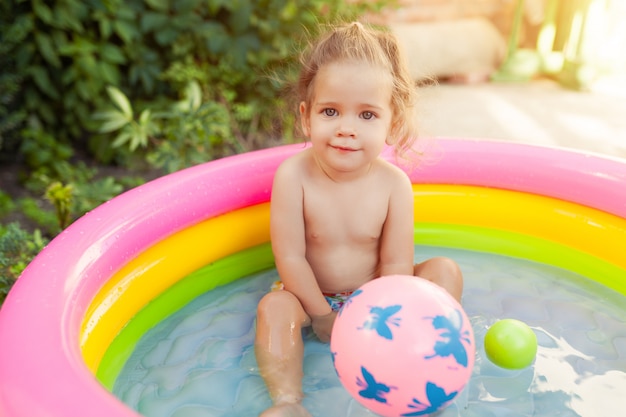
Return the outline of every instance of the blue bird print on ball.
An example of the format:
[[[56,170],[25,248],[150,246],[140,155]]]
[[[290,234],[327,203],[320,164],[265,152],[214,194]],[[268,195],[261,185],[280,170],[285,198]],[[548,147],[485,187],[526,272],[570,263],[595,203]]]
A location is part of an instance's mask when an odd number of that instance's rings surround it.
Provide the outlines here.
[[[401,310],[402,306],[400,305],[393,305],[388,307],[380,307],[376,306],[370,307],[370,316],[359,330],[363,329],[368,330],[375,330],[379,336],[389,340],[393,340],[393,336],[390,325],[399,326],[400,318],[398,317],[392,317]]]
[[[404,417],[409,417],[427,415],[433,413],[450,401],[457,395],[457,390],[447,395],[442,388],[431,382],[428,382],[426,386],[426,395],[430,404],[425,404],[413,397],[413,404],[408,404],[408,409],[416,409],[416,411],[410,411],[401,415]]]
[[[437,330],[443,330],[439,335],[441,340],[436,341],[433,354],[425,357],[425,359],[430,359],[436,357],[444,357],[453,356],[457,363],[464,367],[468,367],[468,358],[467,351],[463,343],[470,344],[469,331],[461,331],[463,327],[463,317],[460,311],[454,309],[448,317],[439,315],[431,318],[433,327]]]
[[[361,397],[368,399],[372,399],[382,403],[387,403],[385,395],[395,388],[379,382],[373,376],[363,365],[361,368],[363,379],[357,377],[357,385],[363,389],[358,392]]]

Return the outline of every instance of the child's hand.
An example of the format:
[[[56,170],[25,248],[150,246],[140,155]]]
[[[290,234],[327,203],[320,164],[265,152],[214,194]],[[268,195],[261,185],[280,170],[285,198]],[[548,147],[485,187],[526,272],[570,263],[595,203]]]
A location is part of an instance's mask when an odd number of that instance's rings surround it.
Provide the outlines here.
[[[337,311],[332,311],[326,315],[318,316],[311,316],[313,331],[322,342],[327,343],[329,342],[334,321],[337,315]]]

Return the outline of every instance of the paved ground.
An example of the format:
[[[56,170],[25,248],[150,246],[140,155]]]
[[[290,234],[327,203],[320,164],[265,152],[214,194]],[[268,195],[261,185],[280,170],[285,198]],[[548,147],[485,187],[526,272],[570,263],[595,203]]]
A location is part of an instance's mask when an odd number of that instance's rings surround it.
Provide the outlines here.
[[[527,143],[566,147],[626,158],[626,90],[619,90],[612,85],[603,93],[580,92],[565,89],[553,81],[545,79],[526,83],[487,83],[468,85],[450,84],[422,87],[419,114],[422,135],[431,136],[451,136],[499,139]]]

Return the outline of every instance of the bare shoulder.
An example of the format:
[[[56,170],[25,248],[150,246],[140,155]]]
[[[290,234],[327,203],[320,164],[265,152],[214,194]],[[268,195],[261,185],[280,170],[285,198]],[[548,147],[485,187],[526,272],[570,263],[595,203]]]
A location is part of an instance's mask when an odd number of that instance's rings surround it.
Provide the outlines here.
[[[309,154],[311,149],[306,149],[293,155],[282,161],[277,169],[276,174],[278,176],[294,176],[298,177],[304,175],[306,173],[310,158]]]
[[[387,188],[405,191],[411,188],[411,182],[409,177],[402,169],[391,163],[381,158],[377,159],[377,167],[379,174],[379,178]]]
[[[282,191],[293,195],[302,191],[303,184],[306,182],[306,178],[308,174],[310,162],[309,150],[308,149],[295,154],[282,161],[276,170],[273,182],[273,195]]]

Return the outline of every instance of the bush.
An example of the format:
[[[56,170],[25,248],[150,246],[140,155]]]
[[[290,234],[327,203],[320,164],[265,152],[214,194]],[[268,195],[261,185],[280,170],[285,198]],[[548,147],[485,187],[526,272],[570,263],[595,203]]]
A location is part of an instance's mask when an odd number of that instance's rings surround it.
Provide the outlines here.
[[[33,257],[43,249],[47,242],[38,230],[34,231],[32,234],[25,231],[16,223],[11,223],[5,227],[0,227],[0,305],[2,304],[6,296],[13,285]]]
[[[127,146],[132,151],[140,147],[148,147],[147,161],[154,167],[170,172],[205,161],[228,151],[224,150],[228,145],[237,151],[243,150],[240,142],[233,140],[228,107],[211,101],[203,101],[203,95],[198,82],[192,81],[188,85],[182,100],[172,104],[169,108],[160,110],[147,107],[136,117],[128,98],[115,87],[109,87],[108,92],[116,108],[108,111],[96,113],[93,117],[102,121],[101,133],[116,133],[115,138],[112,143],[113,147]]]
[[[90,116],[95,112],[105,110],[109,102],[106,91],[107,86],[114,86],[125,93],[141,114],[146,102],[167,109],[193,80],[200,85],[204,100],[226,108],[228,116],[221,130],[219,141],[232,141],[232,135],[242,142],[242,150],[258,143],[257,134],[269,132],[278,135],[283,103],[277,98],[281,85],[274,80],[273,74],[284,75],[304,33],[315,32],[318,24],[338,19],[351,17],[371,6],[360,6],[340,0],[89,0],[5,0],[0,7],[0,26],[2,43],[0,59],[3,69],[0,85],[13,86],[2,93],[0,111],[0,148],[18,147],[30,164],[54,164],[59,160],[71,157],[65,149],[56,153],[54,144],[61,148],[65,145],[83,146],[87,140],[95,154],[109,160],[128,161],[128,148],[110,148],[110,136],[94,135],[100,124]],[[22,135],[24,128],[32,133]]]
[[[35,172],[26,184],[32,195],[40,196],[44,199],[27,198],[17,199],[17,206],[25,216],[40,227],[46,236],[54,236],[68,226],[76,219],[101,204],[115,197],[125,190],[145,182],[142,178],[125,177],[117,178],[110,176],[96,177],[97,169],[88,167],[82,163],[72,165],[63,160],[58,166],[58,179],[51,178],[42,171]]]
[[[358,14],[379,7],[384,0],[360,3],[340,0],[2,0],[0,7],[0,161],[17,159],[28,166],[28,183],[37,196],[46,195],[49,203],[30,197],[14,201],[0,191],[0,216],[17,211],[41,227],[46,235],[53,236],[78,216],[122,191],[124,186],[111,177],[94,181],[95,174],[74,159],[87,151],[101,162],[135,167],[146,162],[169,172],[231,153],[259,148],[288,136],[293,122],[282,95],[283,81],[291,79],[294,60],[305,36],[316,34],[319,26],[329,22],[356,18]],[[0,293],[10,286],[17,274],[43,245],[40,230],[30,233],[10,224],[7,228],[1,226],[0,269]],[[120,108],[120,100],[127,102]]]

